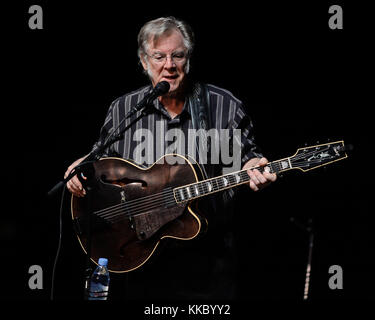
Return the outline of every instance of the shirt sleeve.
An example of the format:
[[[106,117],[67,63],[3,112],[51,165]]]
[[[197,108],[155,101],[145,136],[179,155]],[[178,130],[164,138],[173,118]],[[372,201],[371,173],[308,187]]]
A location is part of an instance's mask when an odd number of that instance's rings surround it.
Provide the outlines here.
[[[108,137],[112,132],[114,130],[113,125],[113,111],[116,101],[114,101],[110,106],[107,113],[104,123],[101,128],[100,130],[99,139],[98,139],[93,146],[92,151],[96,149],[105,143]],[[105,150],[102,156],[106,157],[110,156],[114,156],[113,151],[113,147],[112,149],[111,146]]]
[[[254,127],[251,119],[245,111],[242,103],[238,103],[236,111],[234,116],[229,126],[233,129],[240,129],[240,138],[234,134],[233,139],[234,139],[233,143],[236,143],[240,145],[241,153],[241,169],[246,162],[253,158],[257,157],[259,158],[263,156],[263,155],[255,141],[254,131]]]
[[[233,111],[229,112],[228,128],[232,130],[232,144],[238,144],[241,154],[241,170],[245,163],[251,159],[257,157],[262,157],[263,155],[255,141],[254,132],[254,127],[251,119],[245,111],[242,103],[238,100],[232,101],[229,108]],[[228,208],[235,196],[242,193],[241,190],[248,190],[247,187],[241,186],[235,188],[231,188],[224,191],[222,196],[224,208]],[[233,152],[236,152],[236,147],[232,145]]]

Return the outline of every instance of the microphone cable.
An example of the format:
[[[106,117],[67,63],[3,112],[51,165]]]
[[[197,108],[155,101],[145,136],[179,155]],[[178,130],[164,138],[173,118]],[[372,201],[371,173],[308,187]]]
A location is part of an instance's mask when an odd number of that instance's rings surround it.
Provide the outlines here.
[[[63,209],[63,205],[66,187],[66,185],[65,183],[63,188],[60,205],[59,222],[59,237],[58,246],[54,262],[52,271],[51,288],[50,299],[51,301],[55,298],[53,296],[54,294],[54,290],[55,274],[57,263],[61,248],[62,238],[62,221]]]

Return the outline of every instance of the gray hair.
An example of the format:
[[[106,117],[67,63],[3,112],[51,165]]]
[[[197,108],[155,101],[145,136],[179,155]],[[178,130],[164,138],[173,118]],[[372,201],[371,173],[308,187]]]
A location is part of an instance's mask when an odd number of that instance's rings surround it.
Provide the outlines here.
[[[184,21],[178,20],[174,17],[170,16],[171,17],[163,17],[147,22],[141,29],[138,35],[138,55],[139,59],[147,54],[148,45],[150,40],[157,41],[160,36],[168,34],[174,30],[179,30],[183,38],[184,44],[187,51],[187,57],[188,59],[187,66],[189,66],[189,59],[193,51],[194,45],[194,34],[190,26],[186,23]]]

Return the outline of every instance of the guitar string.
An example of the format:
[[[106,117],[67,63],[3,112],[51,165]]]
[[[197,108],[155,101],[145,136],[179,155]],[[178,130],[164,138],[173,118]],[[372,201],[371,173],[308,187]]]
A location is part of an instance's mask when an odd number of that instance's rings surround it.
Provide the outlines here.
[[[112,223],[116,223],[124,220],[128,218],[135,217],[146,214],[149,214],[149,210],[150,211],[154,208],[160,207],[160,205],[154,206],[154,205],[144,210],[141,209],[134,212],[133,212],[126,213],[126,211],[121,211],[116,214],[111,216],[111,217],[105,219]],[[173,200],[170,200],[171,205],[172,204],[176,204],[177,203]]]
[[[94,213],[100,217],[109,219],[123,213],[124,209],[129,212],[126,216],[133,216],[139,213],[149,209],[155,208],[159,206],[161,201],[167,205],[171,204],[176,203],[175,199],[173,196],[174,193],[173,190],[168,189],[156,195],[154,195],[153,200],[158,200],[157,202],[153,201],[152,204],[149,200],[145,201],[141,198],[132,200],[133,202],[138,204],[127,210],[126,209],[125,206],[130,204],[128,203],[122,203],[118,205],[100,210]],[[207,179],[206,181],[196,182],[198,183],[194,186],[198,188],[199,193],[207,193]],[[215,181],[218,189],[213,192],[218,191],[223,187],[229,187],[232,183],[234,187],[237,184],[230,181],[228,185],[220,181],[220,178]],[[249,179],[245,170],[236,173],[242,175],[246,174],[246,180],[242,180],[241,183],[247,182]],[[320,159],[316,159],[315,161],[304,162],[303,164],[321,163]],[[188,201],[198,197],[203,196],[200,194],[180,202]],[[223,177],[229,178],[227,180],[232,180],[228,177],[234,177],[230,174]],[[170,200],[167,200],[165,196],[170,196]],[[141,210],[137,210],[137,209],[141,207]],[[99,211],[102,214],[98,214]]]
[[[177,203],[174,197],[174,191],[170,189],[170,193],[168,196],[170,200],[166,201],[166,197],[163,198],[161,204],[160,201],[149,204],[145,207],[146,206],[140,206],[140,210],[134,210],[134,206],[131,210],[123,208],[112,211],[111,214],[106,216],[105,218],[112,221],[119,221],[125,218],[132,216],[136,216],[141,213],[141,214],[145,213],[145,210],[149,210],[160,206],[160,204],[168,205],[177,204]],[[203,184],[198,187],[200,191],[194,198],[201,196],[209,190]],[[229,185],[222,184],[221,182],[217,184],[217,190],[214,191],[220,191],[222,187],[226,187]],[[249,178],[245,170],[240,173],[246,175],[244,179]],[[186,202],[193,199],[191,198],[180,202]],[[247,180],[242,180],[243,184]],[[115,220],[118,216],[120,219]],[[124,215],[127,210],[129,212]],[[237,183],[233,184],[234,187]],[[114,217],[115,219],[111,219]]]
[[[173,204],[177,204],[173,196],[173,190],[167,190],[167,193],[170,192],[169,196],[170,200],[166,201],[165,195],[162,200],[160,197],[158,202],[149,203],[147,206],[143,205],[148,202],[139,201],[139,206],[128,209],[129,213],[125,215],[125,217],[138,215],[138,214],[150,209],[159,207],[161,200],[165,205]],[[120,208],[116,210],[108,210],[107,214],[104,218],[109,219],[116,216],[121,215],[124,217],[123,213],[127,211],[123,209],[125,208]],[[229,185],[224,184],[220,181],[216,181],[218,189],[213,191],[215,192],[219,191],[223,187],[230,187],[230,183]],[[204,182],[202,182],[202,185],[198,185],[199,189],[205,193],[208,191],[204,189]],[[189,201],[202,195],[197,195],[181,202]],[[240,181],[243,183],[247,182],[249,179],[246,173],[246,180]],[[238,172],[243,175],[247,172],[245,171]],[[141,210],[135,210],[140,207],[141,207]],[[123,202],[121,207],[125,207]],[[314,162],[320,162],[319,160]],[[234,187],[237,183],[233,185]],[[311,161],[307,163],[311,163]]]
[[[150,209],[154,207],[158,207],[158,205],[151,205],[151,208],[150,206],[145,209],[146,208],[141,208],[141,210],[136,210],[128,213],[124,215],[124,210],[118,210],[113,214],[107,217],[107,219],[111,221],[113,223],[118,222],[128,217],[142,215],[142,214],[146,214],[145,210]],[[165,204],[176,204],[176,202],[171,193],[170,195],[170,199],[173,199],[169,201]],[[247,179],[242,181],[242,183],[246,183],[249,179],[248,175],[246,178]],[[226,185],[219,185],[219,189],[214,191],[220,191],[220,187],[224,186],[228,186]],[[241,173],[245,174],[245,170]],[[186,201],[192,200],[192,198],[187,200]],[[194,197],[195,198],[198,196]]]
[[[294,157],[290,157],[291,159],[293,158],[293,160],[298,160],[306,157],[307,156],[313,155],[317,153],[324,152],[330,150],[331,147],[329,146],[318,150],[314,150],[304,153],[302,153]]]
[[[133,206],[132,205],[132,209],[136,209],[140,207],[144,208],[146,206],[150,204],[155,204],[155,200],[162,201],[167,200],[164,198],[170,194],[173,198],[174,203],[175,201],[173,195],[173,191],[171,188],[157,194],[153,197],[152,202],[149,200],[145,201],[141,198],[135,199],[131,201],[119,204],[106,208],[93,212],[98,216],[104,218],[110,217],[112,213],[116,213],[120,210],[127,209],[123,207],[131,205],[131,202],[137,204]],[[200,193],[205,193],[208,191],[206,186],[205,186],[203,180],[195,185]],[[226,185],[225,184],[221,185],[216,182],[218,189],[222,189],[220,188]],[[240,173],[243,174],[247,172],[243,171]],[[171,204],[170,202],[166,202],[166,204]]]
[[[160,206],[161,205],[157,203],[155,204],[157,205],[153,204],[150,205],[146,208],[141,208],[137,210],[130,211],[129,212],[125,214],[123,213],[127,211],[122,210],[118,210],[111,215],[107,217],[107,219],[114,223],[123,220],[124,218],[146,214],[145,210],[149,210]],[[177,204],[174,197],[173,196],[173,192],[172,190],[170,196],[169,194],[170,200],[166,202],[163,201],[161,204],[168,205],[170,205]],[[180,202],[187,202],[191,200],[193,200],[193,198],[191,198]],[[214,191],[220,191],[222,186],[219,185],[218,189]],[[196,196],[194,198],[198,197],[200,196]],[[242,181],[245,182],[247,181]]]
[[[175,202],[174,197],[173,200],[173,202],[171,200],[170,198],[167,202],[166,202],[164,197],[162,198],[161,198],[157,201],[151,202],[146,205],[145,205],[135,208],[128,209],[124,202],[122,207],[111,211],[111,213],[106,215],[107,216],[100,216],[101,218],[108,219],[113,217],[119,214],[120,213],[128,212],[133,214],[135,212],[142,212],[147,211],[151,209],[156,208],[164,204],[166,204],[165,203]],[[173,197],[172,190],[169,196]]]
[[[302,158],[313,154],[316,153],[316,150],[314,150],[307,153],[303,154],[298,157],[299,156],[294,157],[291,159],[292,161],[297,160]],[[153,200],[153,198],[157,198],[162,194],[160,193],[151,195],[143,197],[142,196],[142,200]],[[210,181],[210,180],[215,181],[216,178],[212,178],[204,181],[196,182],[198,186],[198,184]],[[132,202],[136,202],[140,200],[141,199],[134,199],[126,202],[130,205]],[[272,164],[275,165],[279,165],[279,162],[282,160],[276,160],[278,161],[271,162],[270,165]],[[235,173],[227,175],[229,177],[233,176]],[[107,209],[103,209],[98,211],[96,212],[98,213]],[[253,169],[259,169],[259,167],[257,167]],[[164,190],[167,192],[170,190]],[[244,171],[243,169],[242,171],[238,171],[240,172]],[[180,187],[178,188],[182,188],[184,187]],[[118,205],[121,206],[121,204]],[[329,149],[328,147],[327,150]]]
[[[155,207],[155,206],[151,205],[151,207],[149,206],[145,208],[145,207],[140,210],[134,210],[134,207],[132,212],[129,212],[129,215],[135,215],[139,213],[144,212],[144,210]],[[123,210],[119,210],[121,211],[116,211],[114,215],[110,215],[109,218],[116,215],[116,216],[123,213]],[[218,190],[214,190],[217,191],[219,191],[223,185],[225,187],[229,186],[221,183],[218,184]],[[175,199],[172,197],[171,196],[172,201],[168,201],[167,204],[170,204],[175,203]],[[242,180],[241,182],[243,183],[248,181],[249,179],[247,175],[246,176],[246,180]],[[204,184],[202,184],[199,188],[201,191],[202,193],[202,188],[204,188]],[[193,199],[191,198],[194,198],[199,197],[199,193],[197,196],[192,197],[186,201]],[[245,172],[244,170],[243,172],[239,172],[242,174],[246,173]],[[208,192],[206,191],[208,190],[203,190],[204,193]],[[218,182],[217,180],[216,183]],[[231,181],[230,183],[232,183]],[[172,193],[171,194],[172,196]]]
[[[121,203],[120,208],[117,204],[115,209],[111,208],[110,210],[103,210],[107,212],[104,216],[102,212],[99,216],[106,219],[113,217],[128,211],[129,213],[125,215],[125,217],[132,216],[150,209],[156,208],[163,204],[167,205],[176,204],[173,190],[169,189],[171,190],[167,190],[167,194],[164,193],[162,198],[158,197],[158,201],[153,201],[152,203],[143,201],[139,201],[138,205],[130,208],[130,209],[126,208],[127,203]],[[198,191],[203,192],[207,192],[207,190],[204,190],[204,184],[198,186]],[[218,192],[221,188],[226,185],[220,183],[217,186]],[[95,211],[94,214],[98,214]],[[166,198],[169,197],[169,199]],[[187,201],[190,199],[186,200]]]
[[[134,201],[134,203],[138,203],[138,205],[145,205],[148,201],[152,201],[160,198],[160,196],[168,194],[171,191],[167,189],[163,191],[163,192],[143,197],[140,199],[134,199],[127,202],[126,201],[127,205],[131,205]],[[124,204],[122,203],[117,205],[100,210],[96,211],[96,214],[99,216],[103,215],[103,218],[107,213],[111,212],[109,210],[117,208],[115,207],[120,207]],[[208,181],[216,182],[217,184],[217,178],[213,178],[204,181],[198,182],[197,181],[195,186],[201,190],[202,191],[206,192],[208,190],[203,190],[201,189],[204,183],[208,184]],[[316,153],[316,150],[304,154],[299,157],[295,157],[291,160],[293,161],[296,159],[305,157],[312,154]],[[233,177],[233,174],[242,174],[243,170],[236,173],[235,173],[224,176],[229,178]],[[277,161],[271,162],[270,165],[279,165],[279,160]],[[260,167],[256,167],[257,170]],[[180,188],[184,188],[182,187],[177,187]]]
[[[170,188],[168,189],[164,189],[163,191],[153,195],[146,196],[141,198],[135,199],[109,207],[96,211],[95,212],[96,215],[105,217],[109,211],[110,210],[118,208],[123,206],[124,204],[129,205],[135,203],[136,205],[132,207],[137,207],[142,206],[148,202],[149,202],[161,199],[170,192],[173,190]],[[196,183],[197,188],[201,191],[207,191],[203,189],[204,187],[204,183],[208,181],[208,180],[203,181],[196,182]],[[184,188],[182,187],[177,187],[176,189],[180,188]],[[217,178],[211,178],[213,179],[208,179],[213,180]],[[246,171],[240,171],[242,172],[240,173],[244,172]]]
[[[112,223],[115,223],[123,220],[129,217],[133,217],[149,213],[148,211],[154,208],[160,207],[159,206],[158,202],[146,208],[145,207],[140,209],[141,210],[134,210],[128,212],[130,213],[124,213],[127,211],[123,210],[118,210],[110,215],[111,216],[106,217],[106,220],[108,220]],[[168,203],[174,205],[176,204],[176,202],[172,196],[171,194],[171,200],[166,203]],[[248,181],[244,181],[245,184]]]
[[[170,187],[169,189],[165,189],[162,191],[161,192],[135,199],[127,201],[125,202],[130,205],[133,203],[137,203],[140,200],[142,200],[146,202],[148,201],[152,201],[156,198],[160,198],[160,196],[162,196],[168,193],[171,189]],[[105,216],[105,211],[108,209],[110,209],[123,206],[124,204],[125,203],[121,203],[110,207],[108,207],[94,212],[97,213],[103,213]],[[98,214],[99,216],[102,214]]]
[[[171,188],[167,189],[165,189],[161,192],[151,195],[140,198],[127,201],[126,204],[130,205],[133,203],[139,202],[141,200],[144,202],[150,201],[155,199],[160,198],[160,196],[167,194],[171,191]],[[245,172],[245,170],[244,170],[231,174],[230,174],[217,178],[213,178],[202,181],[199,181],[192,184],[192,185],[197,186],[202,192],[202,188],[203,184],[208,182],[209,181],[215,181],[215,183],[217,183],[216,179],[219,179],[223,177],[227,177],[230,179],[235,174],[241,174]],[[96,211],[97,214],[104,212],[108,209],[111,208],[115,208],[123,205],[123,203],[119,203],[121,204],[116,205]],[[176,189],[183,188],[185,187],[176,187]],[[259,169],[259,167],[256,168]]]
[[[107,219],[109,220],[113,223],[115,223],[123,220],[129,217],[134,217],[148,213],[149,212],[144,212],[144,210],[142,208],[141,210],[137,210],[133,212],[130,212],[126,214],[124,214],[124,211],[118,212],[117,213],[115,218],[113,219]],[[172,200],[171,200],[165,204],[176,204],[176,202],[173,196],[172,197],[173,192],[172,190],[171,197]],[[222,187],[227,185],[222,184],[224,185],[219,185],[217,190],[216,191],[216,192],[221,190],[221,186]],[[242,171],[241,173],[246,174],[248,179],[249,179],[248,175],[247,175],[246,171]],[[193,199],[192,197],[191,199],[189,199],[182,202],[187,202]],[[241,181],[244,182],[248,182],[245,180]],[[198,197],[200,196],[196,196],[194,198]]]

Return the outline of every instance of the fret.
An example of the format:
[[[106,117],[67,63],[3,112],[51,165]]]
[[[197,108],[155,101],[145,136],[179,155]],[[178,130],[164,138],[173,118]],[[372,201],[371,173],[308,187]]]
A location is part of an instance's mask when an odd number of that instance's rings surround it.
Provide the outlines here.
[[[271,168],[270,173],[274,173],[278,174],[278,173],[283,170],[282,169],[279,161],[275,161],[270,163],[267,165]]]
[[[287,158],[289,163],[289,167],[291,170],[292,166],[291,161],[290,157]]]
[[[229,183],[229,185],[234,185],[236,182],[234,175],[235,174],[231,174],[227,175]]]
[[[194,185],[190,185],[192,186],[189,186],[189,188],[191,196],[189,197],[194,198],[195,196],[195,190]]]
[[[248,181],[251,179],[249,177],[246,170],[244,170],[240,172],[241,182]]]
[[[214,179],[212,179],[213,185],[214,189],[213,187],[214,191],[216,190],[219,190],[218,179],[216,178]]]
[[[277,169],[277,162],[275,161],[270,163],[269,162],[268,166],[270,169],[270,173],[276,173],[280,170]]]
[[[196,192],[198,189],[198,193],[201,194],[205,194],[207,191],[204,183],[202,182],[200,182],[196,184]]]

